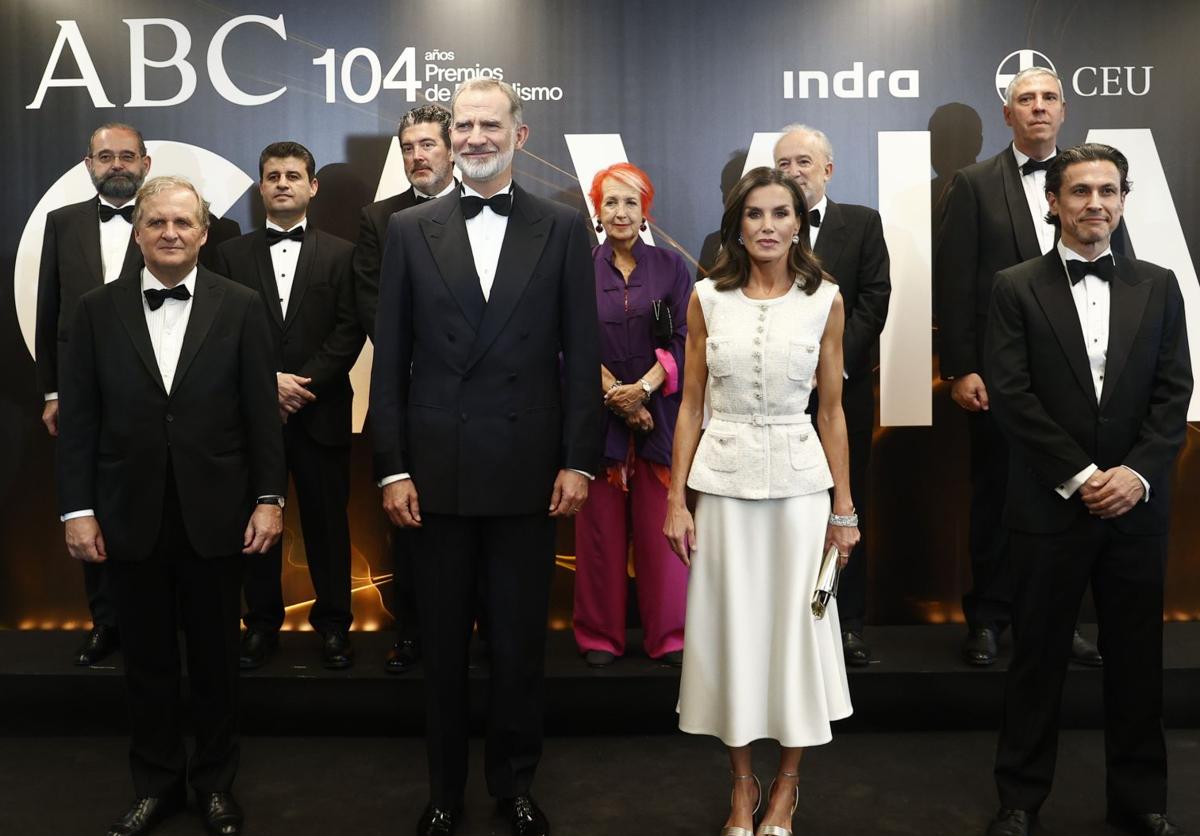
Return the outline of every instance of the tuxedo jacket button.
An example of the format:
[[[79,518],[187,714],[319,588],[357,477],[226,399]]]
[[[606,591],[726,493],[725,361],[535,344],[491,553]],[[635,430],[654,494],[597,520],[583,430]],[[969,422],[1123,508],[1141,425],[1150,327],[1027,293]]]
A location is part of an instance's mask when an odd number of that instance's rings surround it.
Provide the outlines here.
[[[460,416],[461,417],[461,421],[465,423],[468,419],[468,416],[466,412],[462,412]]]
[[[510,412],[508,415],[508,419],[513,422],[517,421],[518,416],[516,412]]]
[[[169,423],[173,422],[174,419],[172,414],[167,414],[165,417],[166,422]]]
[[[447,337],[450,342],[455,342],[456,338],[455,334],[451,333],[447,333]]]

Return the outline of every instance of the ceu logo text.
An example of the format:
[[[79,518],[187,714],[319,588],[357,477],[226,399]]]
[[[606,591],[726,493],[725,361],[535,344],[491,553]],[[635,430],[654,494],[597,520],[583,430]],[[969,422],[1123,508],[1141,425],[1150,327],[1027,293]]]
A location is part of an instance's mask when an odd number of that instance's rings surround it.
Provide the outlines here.
[[[880,69],[865,70],[864,62],[855,61],[850,69],[833,72],[832,80],[827,72],[816,70],[788,70],[783,72],[783,98],[789,99],[829,98],[832,91],[833,97],[847,99],[878,98],[884,94],[897,98],[919,98],[919,71],[915,69],[904,69],[891,71]]]
[[[1133,95],[1142,97],[1150,92],[1152,66],[1080,66],[1069,75],[1070,88],[1080,97]],[[1055,71],[1066,84],[1068,77],[1056,69],[1052,61],[1043,53],[1030,49],[1023,49],[1012,52],[1003,59],[997,68],[995,77],[997,93],[1003,101],[1007,87],[1018,72],[1035,66],[1046,67]]]

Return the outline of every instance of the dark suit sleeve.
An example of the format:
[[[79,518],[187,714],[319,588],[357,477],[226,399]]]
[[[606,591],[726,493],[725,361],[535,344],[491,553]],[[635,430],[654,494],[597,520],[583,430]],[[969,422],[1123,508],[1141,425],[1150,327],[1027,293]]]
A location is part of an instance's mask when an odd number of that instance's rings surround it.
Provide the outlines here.
[[[228,251],[229,247],[223,243],[214,248],[212,254],[211,259],[212,263],[209,267],[212,271],[222,276],[233,280],[230,274],[230,263]]]
[[[60,515],[95,507],[95,478],[101,419],[101,399],[96,373],[95,360],[97,355],[90,307],[91,293],[81,298],[74,312],[71,327],[71,337],[66,346],[63,379],[59,381],[60,413],[56,465]]]
[[[598,318],[595,294],[595,277],[588,236],[581,216],[576,212],[567,231],[569,237],[561,278],[563,284],[560,300],[559,320],[564,372],[562,456],[562,467],[597,474],[602,440],[601,411],[596,408],[596,393],[600,388],[600,368]]]
[[[934,266],[935,296],[939,335],[940,374],[944,380],[982,371],[982,365],[977,354],[976,318],[979,247],[978,232],[979,220],[976,194],[970,179],[959,172],[953,179],[946,198],[944,215],[936,238]]]
[[[1148,413],[1142,423],[1139,437],[1123,463],[1143,476],[1154,486],[1163,486],[1170,477],[1175,458],[1185,439],[1187,414],[1193,383],[1183,299],[1174,273],[1168,271],[1164,313],[1154,382],[1151,391]]]
[[[332,382],[344,382],[345,376],[354,365],[364,344],[365,335],[359,323],[355,302],[355,285],[352,267],[352,249],[346,246],[344,254],[339,254],[332,268],[330,281],[336,289],[336,309],[334,326],[318,349],[304,363],[297,374],[313,379],[312,387],[318,392]]]
[[[986,339],[986,371],[991,411],[1010,443],[1022,453],[1021,458],[1032,466],[1038,478],[1050,491],[1092,463],[1092,459],[1066,430],[1053,420],[1034,391],[1030,373],[1025,315],[1013,279],[1005,271],[996,275],[992,291]]]
[[[287,484],[281,423],[277,398],[274,353],[265,307],[259,295],[255,293],[250,297],[243,321],[239,351],[240,373],[240,398],[245,435],[248,441],[251,464],[251,485],[255,496],[287,495]]]
[[[865,369],[869,366],[873,349],[885,324],[891,294],[890,261],[879,214],[873,211],[867,214],[868,222],[864,231],[856,285],[857,291],[853,307],[847,313],[843,342],[844,366],[847,370]]]
[[[353,256],[353,267],[358,321],[368,337],[374,342],[375,318],[380,296],[380,275],[382,256],[380,236],[367,208],[361,211],[359,234]]]
[[[240,225],[234,220],[230,218],[212,217],[205,245],[201,248],[198,259],[200,264],[213,272],[228,278],[229,274],[223,268],[227,268],[228,264],[220,260],[218,254],[223,244],[239,237],[241,233]]]
[[[374,447],[374,472],[377,480],[408,471],[406,444],[406,412],[413,348],[412,291],[401,243],[401,219],[398,214],[392,216],[388,224],[387,241],[380,273],[377,319],[381,326],[376,329],[371,379],[370,404],[371,435]]]
[[[58,324],[61,301],[58,258],[57,226],[53,215],[48,215],[44,233],[38,283],[35,328],[35,348],[38,383],[41,393],[48,394],[58,390],[57,372]]]

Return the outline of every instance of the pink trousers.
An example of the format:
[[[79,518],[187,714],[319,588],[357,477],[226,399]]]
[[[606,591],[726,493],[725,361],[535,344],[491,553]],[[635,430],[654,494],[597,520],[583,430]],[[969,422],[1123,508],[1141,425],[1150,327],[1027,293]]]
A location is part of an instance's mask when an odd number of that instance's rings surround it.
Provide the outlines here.
[[[588,499],[576,517],[576,572],[574,598],[574,631],[579,651],[604,650],[619,656],[624,655],[626,634],[627,552],[631,527],[639,609],[644,632],[644,648],[652,659],[683,647],[688,570],[674,553],[662,531],[665,518],[667,491],[648,461],[638,458],[628,479],[628,493],[608,481],[606,474],[601,474],[590,484]]]

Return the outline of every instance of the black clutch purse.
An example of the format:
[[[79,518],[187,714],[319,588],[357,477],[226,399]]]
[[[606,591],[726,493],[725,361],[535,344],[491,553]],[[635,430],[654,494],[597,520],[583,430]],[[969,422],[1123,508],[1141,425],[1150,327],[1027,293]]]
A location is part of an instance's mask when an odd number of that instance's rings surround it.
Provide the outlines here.
[[[670,306],[667,300],[663,299],[651,300],[652,318],[652,335],[657,347],[666,348],[673,336],[675,330]]]

